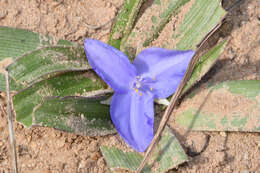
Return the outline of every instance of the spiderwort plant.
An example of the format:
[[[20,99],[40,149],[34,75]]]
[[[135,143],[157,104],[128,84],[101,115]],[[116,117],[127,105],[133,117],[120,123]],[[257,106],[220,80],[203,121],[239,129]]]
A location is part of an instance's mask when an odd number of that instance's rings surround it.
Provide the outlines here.
[[[124,53],[111,46],[97,40],[90,39],[86,39],[84,43],[85,52],[89,63],[95,71],[114,91],[112,98],[110,109],[111,118],[114,125],[118,132],[125,142],[137,151],[141,152],[145,151],[153,138],[154,110],[154,99],[166,98],[173,94],[181,81],[188,65],[195,52],[190,50],[186,51],[170,50],[159,48],[148,48],[139,53],[132,64]]]

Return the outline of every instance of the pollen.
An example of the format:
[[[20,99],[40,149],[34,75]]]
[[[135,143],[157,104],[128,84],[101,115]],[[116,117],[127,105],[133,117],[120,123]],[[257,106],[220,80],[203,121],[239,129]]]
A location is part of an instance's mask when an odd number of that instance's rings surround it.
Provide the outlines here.
[[[142,94],[143,93],[139,92],[139,95],[142,96]]]
[[[156,80],[156,78],[154,77],[151,79]]]
[[[136,87],[135,90],[137,93],[139,91]]]
[[[150,91],[154,90],[152,89],[154,88],[150,87]]]

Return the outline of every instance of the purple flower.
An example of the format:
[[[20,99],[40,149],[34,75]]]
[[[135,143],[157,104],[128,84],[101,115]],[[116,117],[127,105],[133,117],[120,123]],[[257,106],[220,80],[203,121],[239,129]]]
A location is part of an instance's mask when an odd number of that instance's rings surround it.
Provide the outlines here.
[[[84,43],[85,51],[89,63],[99,76],[115,91],[112,98],[110,110],[111,118],[118,132],[125,141],[128,144],[136,150],[142,153],[148,147],[153,137],[154,109],[154,98],[165,98],[173,94],[184,76],[186,69],[195,51],[183,51],[169,50],[161,48],[148,48],[141,52],[135,59],[133,65],[128,59],[126,55],[113,47],[97,40],[86,39]]]

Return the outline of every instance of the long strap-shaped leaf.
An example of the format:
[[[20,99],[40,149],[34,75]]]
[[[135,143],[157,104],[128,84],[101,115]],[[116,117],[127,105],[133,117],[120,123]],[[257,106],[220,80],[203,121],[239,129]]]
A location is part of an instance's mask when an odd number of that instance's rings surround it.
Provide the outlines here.
[[[183,101],[176,114],[176,124],[171,124],[184,130],[209,131],[233,131],[256,132],[260,132],[260,100],[259,96],[260,92],[260,80],[250,80],[246,81],[242,80],[243,81],[230,81],[222,82],[218,84],[209,84],[201,89],[201,87],[197,89],[193,92]]]
[[[148,164],[146,166],[142,173],[149,173],[153,172],[158,173],[163,173],[167,171],[188,160],[188,159],[177,138],[175,137],[170,128],[166,127],[163,133],[162,137],[151,158],[152,161]],[[136,152],[126,152],[115,147],[101,146],[101,150],[104,157],[109,166],[112,171],[116,171],[118,169],[124,169],[132,171],[136,171],[138,167],[142,160],[143,156]]]
[[[143,2],[143,0],[129,0],[125,1],[118,15],[117,16],[116,21],[115,21],[110,35],[109,44],[118,49],[120,49],[121,41],[125,42],[127,39],[135,22],[137,15],[141,6]]]
[[[5,27],[1,26],[3,27],[0,27],[0,91],[5,91],[5,83],[3,69],[6,65],[8,63],[12,63],[18,58],[27,57],[34,51],[39,51],[49,46],[58,47],[66,46],[73,47],[71,46],[77,47],[77,46],[70,42],[65,40],[57,40],[47,36],[41,35],[42,34],[32,32],[27,30],[15,28]],[[10,90],[13,91],[17,91],[23,88],[23,84],[19,83],[18,83],[11,77],[9,78],[10,86]],[[39,63],[39,61],[34,59],[29,60],[33,60],[28,63]],[[21,66],[20,70],[24,69]]]
[[[54,46],[50,47],[41,48],[26,54],[22,56],[17,59],[10,65],[7,68],[9,75],[19,86],[22,84],[23,88],[27,87],[33,83],[38,81],[50,74],[57,72],[84,70],[90,69],[84,54],[84,50],[81,48],[70,46]]]
[[[196,64],[195,63],[194,69],[192,73],[190,78],[184,88],[183,94],[187,91],[194,85],[199,81],[200,81],[203,76],[207,73],[216,62],[224,50],[227,41],[223,41],[213,47],[207,52],[201,56]]]
[[[95,75],[95,73],[90,70],[85,72],[73,72],[61,74],[41,81],[36,83],[13,96],[13,103],[17,121],[22,123],[29,128],[32,125],[41,125],[55,128],[83,135],[102,135],[114,133],[109,115],[109,109],[107,105],[101,104],[101,101],[107,99],[107,97],[103,97],[98,99],[91,98],[96,95],[103,95],[107,96],[112,91],[105,88],[107,87],[103,81]],[[87,96],[85,97],[66,97],[69,96],[78,96]]]
[[[53,45],[53,46],[62,45],[68,45],[72,46],[72,43],[68,41],[64,40],[56,40],[50,37],[42,35],[42,34],[32,32],[27,30],[15,28],[5,27],[1,26],[0,29],[0,61],[6,58],[13,58],[14,61],[17,57],[18,57],[26,53],[42,47]]]
[[[109,109],[108,105],[101,104],[102,100],[108,99],[108,96],[98,97],[72,97],[48,97],[44,99],[43,103],[35,108],[32,115],[33,119],[32,125],[37,125],[51,127],[68,132],[72,132],[80,135],[87,136],[101,136],[114,133],[116,132],[112,123],[110,119]]]
[[[138,21],[131,33],[127,42],[122,46],[126,48],[125,52],[126,51],[138,48],[141,50],[146,47],[154,45],[170,49],[186,50],[191,49],[195,51],[197,46],[210,31],[215,27],[217,23],[222,20],[226,13],[224,9],[220,5],[220,0],[209,1],[207,0],[156,0],[149,9],[148,8]],[[152,44],[152,40],[156,42],[157,37],[159,37],[161,45]],[[168,23],[171,18],[175,19]],[[161,36],[164,38],[160,38]]]

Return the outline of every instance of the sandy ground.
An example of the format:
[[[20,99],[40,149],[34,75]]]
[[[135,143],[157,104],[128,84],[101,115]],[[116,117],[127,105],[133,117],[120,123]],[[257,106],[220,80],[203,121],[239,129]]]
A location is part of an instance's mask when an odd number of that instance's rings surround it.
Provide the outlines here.
[[[2,0],[0,3],[0,26],[6,26],[23,28],[64,39],[81,43],[86,36],[104,41],[107,41],[113,19],[116,15],[124,0],[97,0],[93,1],[89,0],[82,1],[76,0],[64,0],[56,1],[48,0],[44,1],[38,0],[30,1],[22,0],[11,3],[7,0]],[[50,128],[38,127],[27,129],[16,123],[15,128],[18,155],[19,171],[25,173],[51,173],[66,172],[73,173],[77,172],[104,173],[110,171],[104,160],[98,147],[108,141],[110,144],[121,145],[125,146],[117,135],[113,135],[104,137],[85,137],[58,131]],[[178,168],[168,171],[172,173],[178,172],[222,172],[226,173],[237,172],[245,173],[254,172],[260,172],[260,133],[243,133],[235,132],[231,133],[203,132],[193,132],[184,138],[180,138],[181,142],[190,156],[190,161],[181,165]],[[233,8],[227,18],[223,25],[214,36],[217,38],[222,37],[227,39],[228,43],[220,59],[203,81],[207,82],[218,81],[224,81],[234,79],[260,79],[260,0],[245,0]],[[5,112],[0,110],[0,173],[11,172],[10,165],[8,136],[7,119]],[[236,0],[225,0],[223,4],[225,8],[229,8]],[[3,93],[0,102],[5,105],[5,97]],[[96,29],[99,25],[102,28]],[[181,134],[177,129],[176,133]]]

